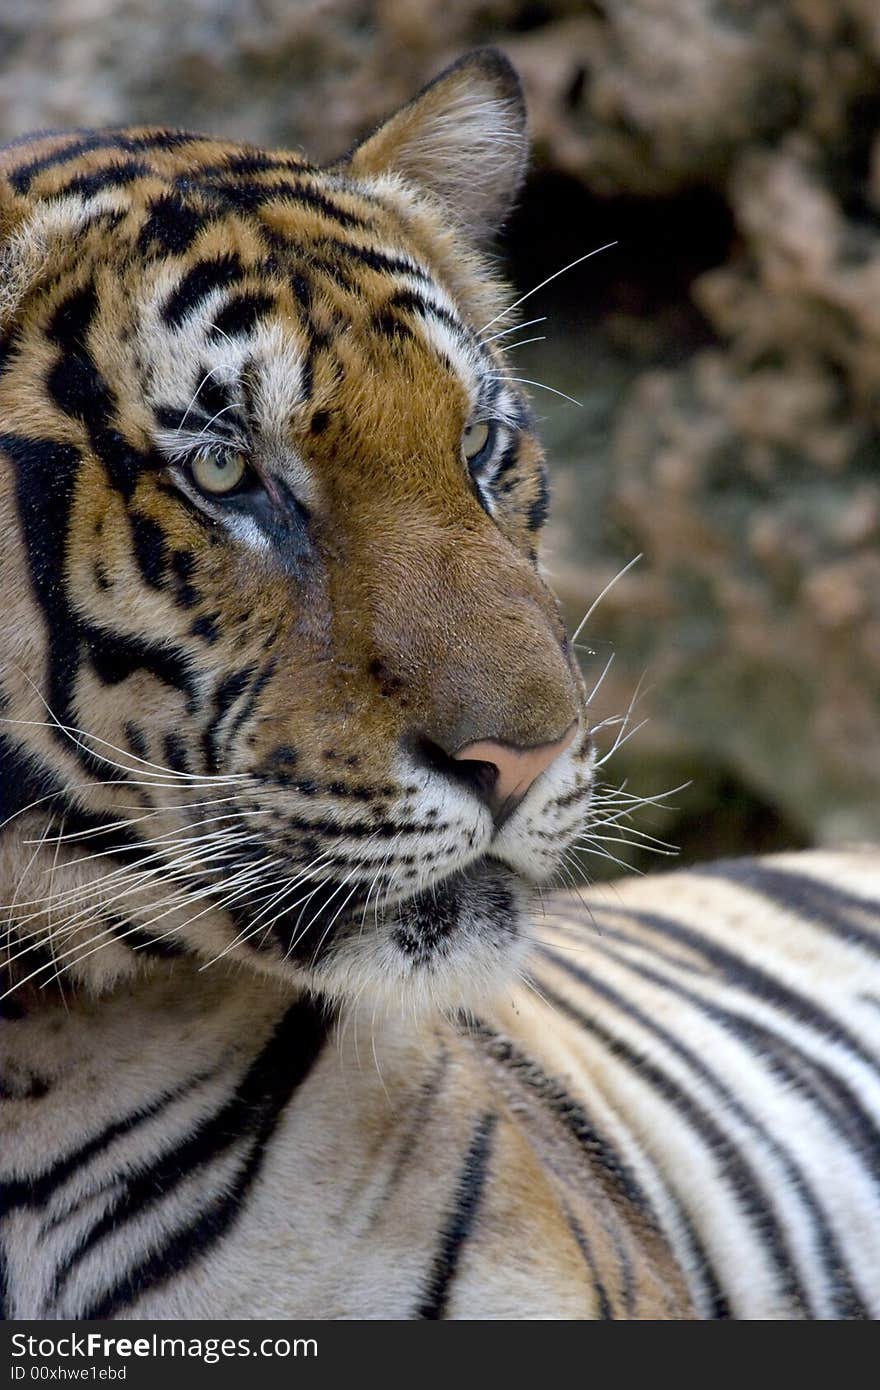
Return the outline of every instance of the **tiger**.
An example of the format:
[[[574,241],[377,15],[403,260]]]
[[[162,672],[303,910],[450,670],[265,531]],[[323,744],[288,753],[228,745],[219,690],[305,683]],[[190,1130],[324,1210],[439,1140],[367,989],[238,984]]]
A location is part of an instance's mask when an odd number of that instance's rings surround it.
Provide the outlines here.
[[[4,918],[0,999],[0,1300],[6,1319],[634,1320],[875,1318],[880,1310],[880,854],[868,846],[735,860],[559,892],[567,853],[628,815],[631,802],[602,788],[594,703],[542,566],[540,540],[550,494],[531,401],[505,351],[521,315],[496,267],[494,242],[520,192],[528,158],[527,111],[517,73],[497,49],[470,52],[333,163],[160,126],[36,133],[0,149],[0,876]]]

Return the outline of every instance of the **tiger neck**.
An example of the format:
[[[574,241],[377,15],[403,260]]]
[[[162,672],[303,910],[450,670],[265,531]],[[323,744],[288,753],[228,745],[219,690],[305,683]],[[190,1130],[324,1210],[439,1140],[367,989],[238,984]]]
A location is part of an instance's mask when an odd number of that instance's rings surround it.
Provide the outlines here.
[[[122,980],[100,994],[84,987],[72,989],[57,978],[46,988],[31,980],[8,995],[0,1006],[5,1020],[0,1030],[0,1099],[48,1098],[56,1095],[63,1107],[65,1095],[76,1094],[99,1111],[111,1102],[127,1104],[133,1113],[162,1094],[185,1084],[191,1074],[218,1071],[237,1060],[244,1066],[262,1047],[289,1010],[304,1002],[307,997],[255,976],[249,979],[228,969],[201,973],[195,961],[147,962],[134,979]],[[320,1003],[313,1004],[316,1016],[330,1016]]]

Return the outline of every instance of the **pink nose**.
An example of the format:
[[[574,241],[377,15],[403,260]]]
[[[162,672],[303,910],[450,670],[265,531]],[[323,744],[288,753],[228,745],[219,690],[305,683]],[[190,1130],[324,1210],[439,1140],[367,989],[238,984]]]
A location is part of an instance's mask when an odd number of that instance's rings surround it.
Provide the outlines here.
[[[520,803],[535,781],[572,744],[579,726],[576,720],[559,740],[527,748],[518,748],[492,740],[483,740],[466,745],[453,755],[455,760],[483,762],[494,766],[497,775],[489,797],[497,819]]]

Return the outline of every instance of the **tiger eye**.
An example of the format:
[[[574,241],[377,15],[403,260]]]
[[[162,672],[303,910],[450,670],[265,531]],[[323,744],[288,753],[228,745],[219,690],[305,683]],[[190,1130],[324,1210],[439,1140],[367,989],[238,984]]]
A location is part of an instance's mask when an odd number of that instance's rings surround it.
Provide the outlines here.
[[[486,446],[490,435],[490,425],[486,422],[477,422],[466,427],[462,435],[462,452],[465,460],[469,462],[476,458]]]
[[[244,455],[233,451],[220,453],[209,450],[202,450],[192,461],[190,469],[193,480],[200,490],[209,495],[222,495],[230,492],[241,484],[249,465]]]

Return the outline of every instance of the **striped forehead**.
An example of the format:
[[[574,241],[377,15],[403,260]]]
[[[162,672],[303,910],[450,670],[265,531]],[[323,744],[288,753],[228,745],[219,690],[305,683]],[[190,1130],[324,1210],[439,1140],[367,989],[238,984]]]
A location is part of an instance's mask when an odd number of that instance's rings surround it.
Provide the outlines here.
[[[283,443],[288,437],[294,409],[308,397],[306,379],[309,351],[305,332],[293,322],[282,323],[278,317],[268,316],[255,322],[247,332],[234,335],[217,331],[211,322],[190,322],[158,344],[147,374],[147,390],[161,427],[160,442],[176,447],[196,442],[194,437],[234,438],[244,425],[268,441]]]
[[[182,271],[166,264],[154,269],[142,317],[147,388],[153,404],[163,407],[179,441],[183,423],[191,430],[205,427],[205,410],[199,396],[215,404],[213,426],[235,413],[245,382],[251,427],[270,439],[285,440],[295,409],[307,400],[311,383],[311,358],[323,335],[316,332],[295,290],[287,293],[269,279],[260,290],[258,270],[248,271],[233,254],[197,263]],[[498,392],[493,380],[498,371],[478,336],[462,320],[453,301],[422,264],[401,253],[384,258],[392,268],[371,283],[370,308],[364,324],[363,297],[355,299],[360,324],[379,336],[405,334],[418,340],[441,365],[461,381],[472,407]],[[291,271],[293,286],[300,289],[302,277]]]
[[[230,387],[241,382],[247,363],[273,364],[275,378],[283,377],[288,400],[298,398],[302,387],[302,364],[306,349],[304,328],[288,313],[283,327],[279,320],[275,289],[268,285],[262,292],[240,287],[236,256],[201,262],[182,273],[165,264],[155,272],[142,315],[142,348],[148,359],[148,386],[154,399],[178,406],[191,399],[199,373],[207,374],[219,385]]]
[[[376,320],[387,327],[389,312],[432,351],[435,356],[458,376],[472,399],[476,400],[490,360],[477,335],[462,320],[452,300],[423,267],[418,267],[418,272],[400,276],[386,299],[377,309]]]

